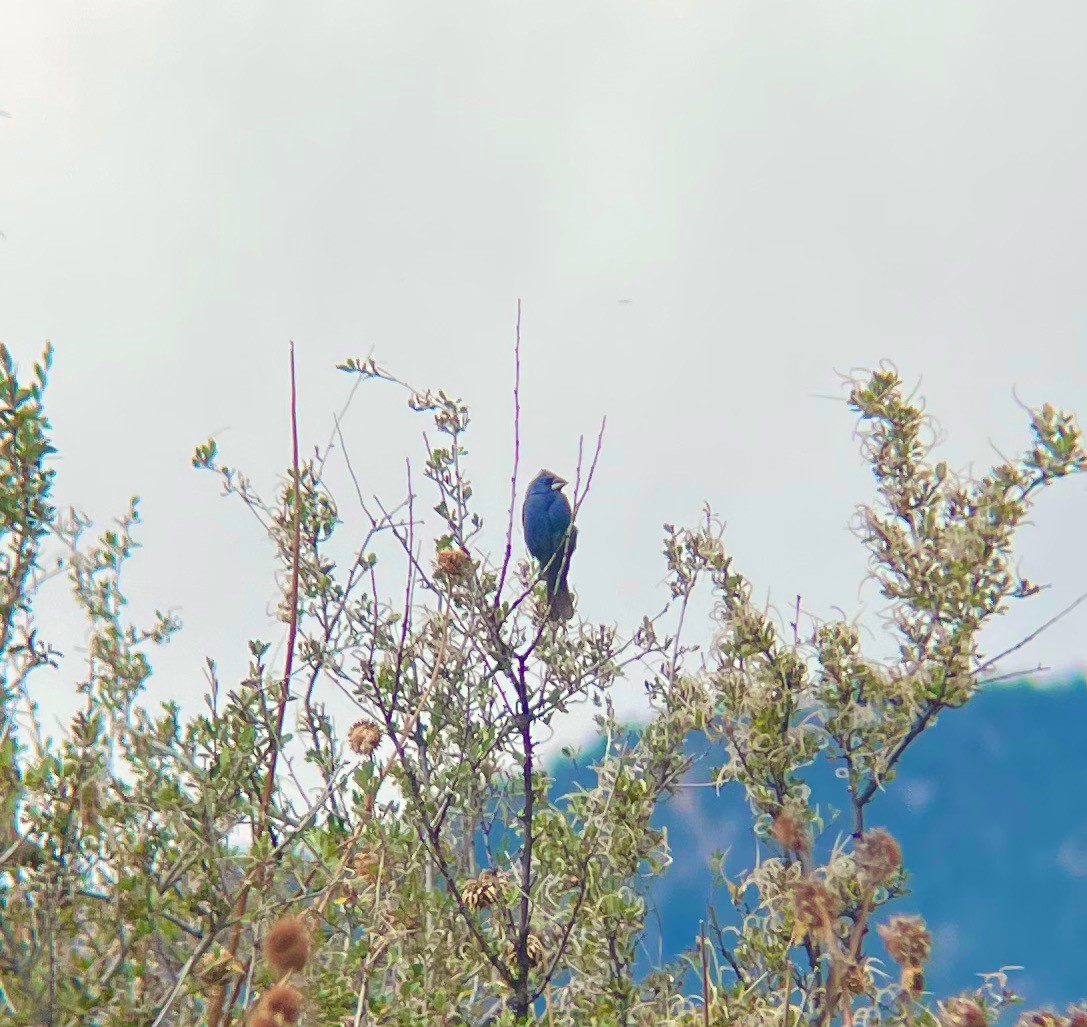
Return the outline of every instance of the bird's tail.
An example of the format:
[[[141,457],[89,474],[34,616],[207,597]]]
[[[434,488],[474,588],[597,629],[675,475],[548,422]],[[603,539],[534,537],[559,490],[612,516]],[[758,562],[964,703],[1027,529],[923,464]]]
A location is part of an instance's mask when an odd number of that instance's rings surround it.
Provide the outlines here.
[[[549,618],[558,621],[569,621],[573,616],[574,610],[572,596],[566,584],[562,582],[558,588],[550,595]]]
[[[573,617],[573,600],[567,584],[567,577],[572,546],[568,546],[565,551],[557,554],[545,571],[545,578],[549,603],[549,619],[567,621]]]

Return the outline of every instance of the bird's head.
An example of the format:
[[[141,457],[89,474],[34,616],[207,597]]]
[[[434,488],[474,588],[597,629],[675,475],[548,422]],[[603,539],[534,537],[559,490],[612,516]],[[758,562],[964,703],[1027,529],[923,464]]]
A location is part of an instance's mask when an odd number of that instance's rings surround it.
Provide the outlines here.
[[[530,484],[530,490],[541,493],[551,491],[560,491],[564,486],[568,484],[566,480],[547,469],[542,469]]]

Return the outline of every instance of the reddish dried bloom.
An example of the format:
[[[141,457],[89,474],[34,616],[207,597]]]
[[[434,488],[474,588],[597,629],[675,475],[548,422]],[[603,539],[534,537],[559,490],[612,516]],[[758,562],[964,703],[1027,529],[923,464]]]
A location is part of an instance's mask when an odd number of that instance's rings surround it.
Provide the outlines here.
[[[347,738],[349,746],[357,755],[370,758],[380,743],[382,738],[382,732],[377,724],[369,720],[364,719],[353,724],[348,732]]]
[[[842,988],[848,995],[864,995],[869,993],[872,987],[872,979],[867,967],[867,960],[859,964],[850,965],[842,976]]]
[[[939,1020],[942,1027],[987,1027],[988,1021],[984,1008],[973,998],[964,995],[952,998],[941,1004]]]
[[[468,553],[461,549],[442,549],[437,554],[437,564],[438,572],[451,580],[460,580],[471,574],[472,562]]]
[[[1048,1010],[1035,1010],[1022,1013],[1017,1020],[1016,1027],[1067,1027],[1069,1021],[1055,1012]]]
[[[824,883],[816,878],[806,878],[797,882],[792,888],[792,903],[799,936],[813,935],[823,938],[830,936],[839,913],[837,901]]]
[[[280,920],[271,927],[264,941],[264,958],[279,977],[291,971],[301,971],[308,960],[310,948],[310,935],[308,927],[304,921],[295,917],[288,917]]]
[[[782,809],[774,818],[771,828],[771,832],[775,838],[784,849],[804,854],[808,853],[810,849],[810,840],[806,826],[802,820],[789,812]]]
[[[292,1024],[297,1022],[301,1015],[302,1003],[302,994],[296,989],[289,985],[283,984],[277,984],[267,990],[258,1003],[257,1012],[269,1016],[276,1024]]]
[[[1074,1006],[1070,1006],[1066,1012],[1069,1027],[1087,1027],[1087,1008]]]
[[[863,877],[875,884],[882,884],[890,880],[902,865],[902,855],[900,845],[886,830],[878,828],[867,832],[854,844],[854,857]]]
[[[928,958],[931,947],[931,936],[919,916],[896,915],[891,917],[886,924],[879,925],[878,932],[888,952],[895,961],[904,967],[921,967]]]

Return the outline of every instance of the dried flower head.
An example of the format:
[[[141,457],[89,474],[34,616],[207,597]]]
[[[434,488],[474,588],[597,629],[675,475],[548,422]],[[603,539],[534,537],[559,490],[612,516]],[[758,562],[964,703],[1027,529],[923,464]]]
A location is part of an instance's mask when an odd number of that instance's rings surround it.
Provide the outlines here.
[[[310,946],[310,934],[308,926],[302,919],[295,917],[287,917],[279,920],[271,928],[265,938],[263,950],[265,959],[277,975],[281,976],[291,971],[301,971],[308,961]]]
[[[492,869],[488,868],[482,871],[479,876],[466,882],[463,888],[464,903],[472,910],[480,910],[491,906],[500,898],[502,890],[502,881]]]
[[[1079,1006],[1069,1006],[1066,1012],[1069,1027],[1087,1027],[1087,1008]]]
[[[259,1001],[256,1012],[271,1017],[276,1024],[283,1025],[296,1023],[301,1015],[302,1003],[302,994],[295,988],[286,984],[277,984],[267,990]]]
[[[883,884],[892,878],[902,865],[902,855],[900,846],[890,833],[880,827],[864,833],[854,844],[854,857],[858,868],[865,879],[874,884]]]
[[[472,562],[469,554],[462,549],[451,549],[441,549],[437,554],[437,565],[438,573],[452,581],[461,580],[470,575],[472,568]]]
[[[253,1010],[246,1022],[248,1027],[280,1027],[280,1023],[274,1015],[266,1012],[262,1012],[259,1006]]]
[[[542,964],[546,956],[546,951],[542,940],[536,933],[529,933],[526,940],[526,954],[530,967],[536,968]],[[516,968],[517,962],[516,948],[513,942],[507,942],[504,947],[504,955],[507,963],[511,968]]]
[[[382,732],[378,725],[372,721],[364,719],[355,722],[348,731],[347,739],[350,747],[357,755],[370,758],[380,743],[382,738]]]
[[[810,840],[806,825],[801,819],[794,814],[786,810],[780,810],[774,818],[771,828],[771,832],[780,845],[786,850],[806,854],[810,851]]]
[[[804,878],[794,884],[791,892],[792,906],[796,922],[795,935],[800,938],[810,935],[825,939],[832,935],[834,924],[839,914],[838,902],[824,882],[816,878]]]
[[[856,996],[869,994],[873,986],[872,978],[867,965],[867,961],[863,960],[860,964],[853,964],[848,967],[842,976],[841,984],[843,989],[847,994]]]
[[[1016,1021],[1016,1027],[1067,1027],[1069,1020],[1050,1010],[1033,1010],[1023,1012]]]
[[[879,925],[878,932],[888,952],[895,961],[904,967],[921,967],[928,958],[931,947],[931,936],[920,916],[897,915],[891,917],[885,924]]]
[[[534,967],[539,966],[544,960],[546,953],[542,940],[535,934],[529,934],[526,940],[526,951],[530,964]]]
[[[964,995],[952,998],[940,1004],[940,1011],[939,1020],[942,1027],[987,1027],[988,1021],[985,1011],[981,1004],[972,997]]]

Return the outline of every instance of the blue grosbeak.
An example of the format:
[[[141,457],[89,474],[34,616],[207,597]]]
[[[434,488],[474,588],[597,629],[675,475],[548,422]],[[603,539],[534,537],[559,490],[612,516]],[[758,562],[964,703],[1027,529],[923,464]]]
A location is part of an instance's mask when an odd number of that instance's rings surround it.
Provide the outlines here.
[[[541,564],[541,576],[546,580],[550,619],[568,621],[573,615],[573,604],[567,581],[570,560],[576,545],[577,529],[572,524],[572,513],[569,501],[560,491],[568,482],[545,468],[529,484],[523,505],[522,518],[526,543],[530,554]]]

